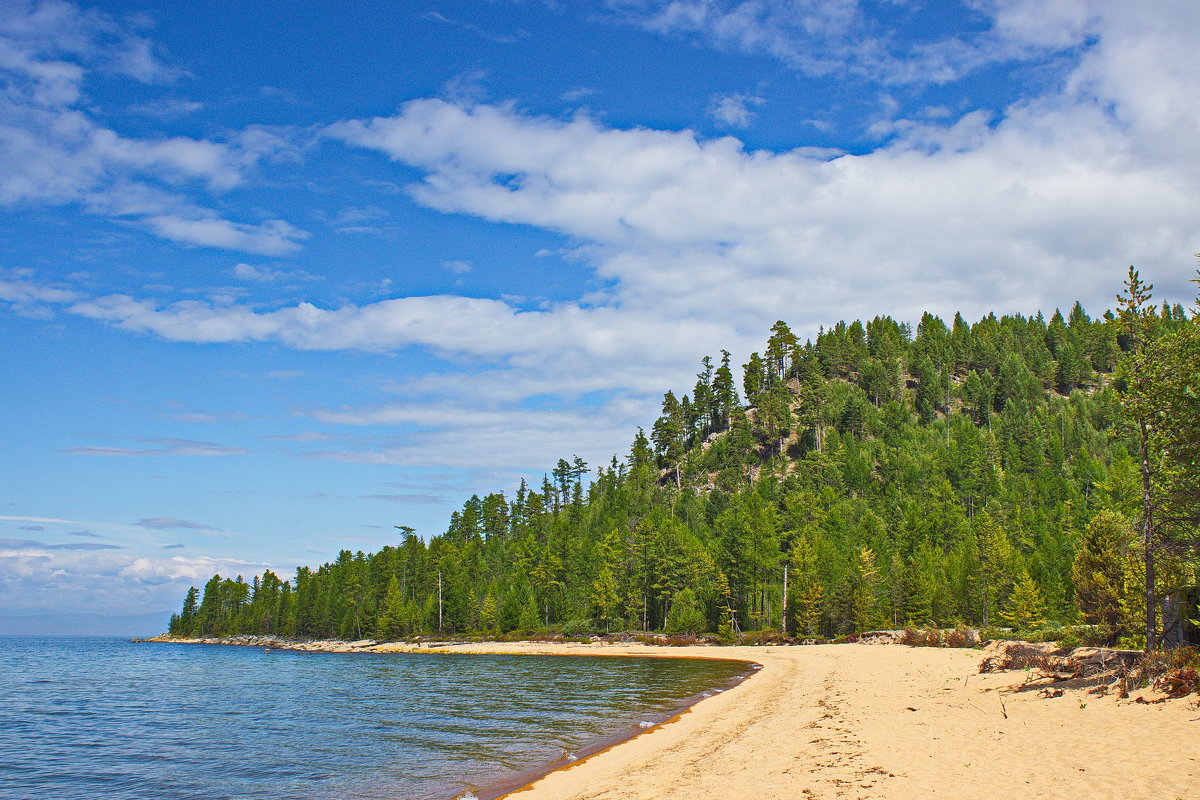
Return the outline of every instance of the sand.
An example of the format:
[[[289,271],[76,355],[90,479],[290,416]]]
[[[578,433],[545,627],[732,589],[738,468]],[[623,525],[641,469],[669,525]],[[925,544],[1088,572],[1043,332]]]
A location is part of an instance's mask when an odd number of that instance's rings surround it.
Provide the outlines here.
[[[1026,673],[978,674],[979,651],[856,644],[800,647],[655,648],[638,645],[499,643],[445,648],[454,652],[678,656],[743,658],[764,667],[741,685],[703,701],[674,720],[583,761],[547,775],[509,797],[520,800],[683,798],[690,800],[749,798],[1122,798],[1196,798],[1200,796],[1200,717],[1194,698],[1145,705],[1126,700],[1069,690],[1060,698],[1039,697],[1035,689],[1017,690]]]

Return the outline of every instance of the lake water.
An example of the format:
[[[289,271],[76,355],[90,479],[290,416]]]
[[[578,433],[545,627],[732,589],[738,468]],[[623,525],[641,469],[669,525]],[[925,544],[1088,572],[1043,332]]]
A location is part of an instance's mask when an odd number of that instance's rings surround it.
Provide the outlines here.
[[[257,798],[319,800],[448,798],[529,778],[532,772],[663,719],[704,692],[737,680],[747,669],[736,661],[483,655],[355,654],[266,652],[250,647],[156,644],[101,637],[0,637],[0,798],[207,800]]]

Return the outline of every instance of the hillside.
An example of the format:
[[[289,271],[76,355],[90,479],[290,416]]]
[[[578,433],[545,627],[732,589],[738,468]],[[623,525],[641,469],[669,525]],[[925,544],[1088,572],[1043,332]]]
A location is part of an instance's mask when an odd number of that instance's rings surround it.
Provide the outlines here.
[[[583,461],[562,459],[538,487],[468,499],[444,532],[425,541],[407,529],[401,543],[373,553],[342,551],[333,563],[299,568],[292,582],[267,573],[248,582],[216,576],[189,595],[171,631],[186,634],[278,633],[291,636],[397,639],[414,634],[562,630],[572,634],[621,630],[722,633],[781,628],[792,636],[829,637],[875,628],[930,625],[1013,626],[1024,630],[1089,621],[1092,639],[1138,645],[1145,604],[1136,526],[1143,502],[1137,438],[1122,404],[1125,379],[1117,369],[1141,347],[1125,313],[1092,319],[1077,302],[1067,315],[986,317],[973,324],[925,315],[914,328],[886,317],[838,324],[801,344],[783,321],[774,325],[761,353],[750,354],[737,387],[728,351],[703,361],[693,389],[680,397],[669,390],[648,435],[639,429],[627,454],[590,473]],[[1142,305],[1136,319],[1158,339],[1198,328],[1181,307]],[[1159,558],[1158,581],[1170,588],[1196,586],[1195,557]]]

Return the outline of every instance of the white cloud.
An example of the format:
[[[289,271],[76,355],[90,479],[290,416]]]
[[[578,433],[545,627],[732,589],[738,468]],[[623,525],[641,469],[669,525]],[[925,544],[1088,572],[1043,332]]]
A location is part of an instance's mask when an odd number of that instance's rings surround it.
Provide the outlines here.
[[[735,93],[731,95],[714,97],[708,111],[709,115],[726,126],[744,128],[749,125],[754,115],[751,106],[761,105],[764,101],[762,97]]]
[[[0,94],[0,207],[77,205],[89,213],[133,220],[166,239],[192,244],[266,254],[294,251],[306,234],[279,220],[253,224],[226,221],[187,194],[196,182],[208,193],[220,193],[241,184],[261,159],[294,157],[294,146],[266,128],[249,128],[222,142],[178,136],[158,139],[130,138],[98,122],[83,90],[87,78],[116,72],[146,83],[168,82],[182,74],[158,60],[149,41],[128,32],[108,15],[53,1],[37,3],[7,3],[0,7],[0,79],[6,86]]]
[[[695,38],[716,48],[772,57],[809,76],[835,75],[884,84],[943,84],[955,81],[985,65],[1017,60],[1078,46],[1090,32],[1102,2],[1085,3],[1074,0],[974,0],[963,4],[990,24],[976,32],[929,40],[900,41],[884,21],[875,18],[871,5],[854,0],[609,0],[609,6],[630,23],[660,34]],[[910,5],[909,16],[942,14],[939,5]]]
[[[734,139],[699,140],[692,132],[606,129],[582,116],[567,122],[522,116],[509,107],[462,107],[438,100],[412,101],[395,117],[338,125],[332,133],[427,171],[427,177],[410,191],[417,200],[437,209],[557,230],[579,240],[601,277],[615,281],[624,314],[635,308],[658,308],[661,317],[683,319],[721,309],[724,320],[743,327],[779,317],[813,325],[835,308],[843,315],[883,310],[917,316],[931,297],[938,310],[979,310],[998,299],[1026,310],[1045,296],[1060,303],[1087,274],[1093,286],[1108,286],[1116,263],[1166,264],[1195,249],[1191,213],[1200,194],[1196,179],[1172,166],[1184,160],[1194,164],[1200,138],[1174,137],[1170,153],[1138,153],[1143,137],[1106,113],[1107,98],[1065,93],[1036,102],[1016,105],[994,124],[983,114],[969,114],[946,126],[904,120],[893,143],[866,155],[748,152]],[[1197,121],[1181,112],[1175,118],[1194,133]],[[997,292],[1002,283],[1031,290]]]
[[[0,606],[11,612],[30,610],[42,611],[60,609],[72,612],[84,608],[97,613],[143,613],[150,610],[178,607],[188,585],[200,586],[215,573],[230,576],[241,574],[247,577],[271,568],[283,577],[289,574],[270,564],[243,560],[205,557],[151,556],[110,552],[21,549],[6,548],[0,543]]]
[[[314,416],[329,424],[393,427],[417,426],[412,432],[377,437],[373,445],[308,452],[307,457],[354,463],[477,470],[506,473],[507,482],[515,482],[517,474],[537,474],[557,457],[577,453],[592,465],[606,465],[613,454],[624,456],[638,425],[645,425],[650,406],[624,397],[597,407],[525,410],[503,407],[481,409],[468,404],[399,404],[367,408],[317,411]]]
[[[408,192],[430,208],[555,231],[567,238],[569,255],[590,264],[608,288],[586,297],[527,311],[508,300],[451,296],[403,297],[324,309],[308,302],[271,310],[233,302],[162,302],[121,295],[59,299],[69,312],[178,342],[263,341],[309,350],[424,348],[448,360],[453,369],[408,382],[403,404],[315,412],[327,424],[416,426],[402,448],[381,441],[367,451],[326,452],[327,456],[412,464],[441,448],[463,462],[515,443],[494,430],[525,428],[544,453],[591,436],[608,450],[624,446],[633,422],[646,422],[658,393],[668,386],[686,390],[700,355],[725,347],[742,356],[760,344],[772,320],[787,319],[806,336],[842,317],[888,313],[912,321],[927,309],[941,314],[1047,310],[1078,298],[1097,311],[1109,303],[1122,266],[1135,262],[1151,277],[1185,266],[1197,247],[1195,209],[1200,207],[1200,88],[1183,67],[1190,44],[1178,20],[1200,13],[1180,7],[1161,19],[1113,6],[1105,16],[1061,23],[1095,37],[1061,87],[1001,110],[905,118],[898,107],[886,119],[888,143],[862,155],[803,148],[786,152],[750,151],[733,137],[702,139],[692,132],[609,128],[585,115],[559,120],[523,114],[514,105],[470,105],[435,99],[411,100],[395,116],[338,123],[325,136],[380,152],[425,174]],[[564,409],[593,391],[602,412],[569,409],[554,430],[542,427],[518,404],[546,392]],[[1004,36],[1021,44],[1035,37],[1010,2]],[[436,397],[455,397],[452,415],[422,404]],[[837,18],[822,18],[816,31],[838,30]],[[242,278],[267,274],[246,266]]]
[[[0,303],[7,303],[18,314],[31,317],[45,317],[51,314],[51,308],[55,305],[72,302],[82,297],[79,293],[70,289],[41,285],[29,280],[24,273],[10,271],[6,277],[4,272],[0,271]]]
[[[1031,4],[1014,2],[978,4],[995,24],[975,42],[937,42],[907,60],[909,72],[886,80],[945,80],[987,60],[1058,48],[1067,74],[1059,86],[1001,109],[936,110],[909,118],[898,103],[877,122],[886,144],[857,155],[801,147],[787,152],[750,151],[735,137],[704,139],[693,132],[609,127],[583,114],[564,120],[524,114],[517,106],[421,99],[404,104],[395,116],[338,123],[325,136],[380,153],[424,175],[406,191],[428,208],[557,232],[565,239],[563,252],[592,267],[604,291],[528,311],[516,300],[438,296],[397,298],[325,308],[306,302],[273,309],[231,302],[162,302],[124,295],[90,296],[36,286],[26,277],[12,294],[134,332],[185,342],[271,342],[302,350],[428,350],[447,360],[447,372],[411,380],[397,389],[401,402],[307,411],[326,424],[398,430],[310,456],[388,464],[527,466],[588,441],[590,461],[626,447],[634,426],[652,420],[658,393],[669,386],[687,391],[699,357],[726,347],[742,358],[761,343],[772,320],[787,319],[805,336],[840,318],[887,313],[912,321],[927,309],[941,314],[1047,310],[1079,298],[1096,312],[1108,305],[1124,266],[1135,262],[1150,278],[1190,269],[1200,205],[1200,86],[1189,72],[1192,29],[1200,27],[1197,6],[1175,1],[1157,15],[1127,3],[1096,4],[1077,14],[1067,2],[1046,5],[1044,31]],[[853,4],[677,3],[661,6],[655,24],[664,30],[709,30],[730,46],[789,47],[854,38],[862,23]],[[287,247],[301,236],[288,226],[262,231],[223,224],[179,229],[246,247]],[[131,189],[121,195],[122,208],[146,209],[159,202],[153,193]],[[849,68],[863,71],[892,57],[867,45]],[[234,270],[242,280],[269,280],[274,271],[242,264]],[[87,448],[115,455],[151,454],[171,448]],[[207,169],[201,152],[191,164],[195,176]],[[731,124],[743,119],[736,104],[728,109]],[[531,410],[543,393],[551,410]],[[358,218],[374,218],[375,210],[351,210]]]
[[[319,280],[319,278],[301,270],[283,270],[266,267],[258,267],[244,263],[238,263],[231,270],[231,274],[237,279],[249,282],[260,283],[269,283],[293,281],[308,281]]]
[[[298,240],[306,239],[308,234],[281,220],[270,220],[257,225],[237,223],[217,218],[188,219],[173,215],[148,216],[144,221],[147,227],[160,237],[184,243],[268,255],[282,255],[299,250]]]

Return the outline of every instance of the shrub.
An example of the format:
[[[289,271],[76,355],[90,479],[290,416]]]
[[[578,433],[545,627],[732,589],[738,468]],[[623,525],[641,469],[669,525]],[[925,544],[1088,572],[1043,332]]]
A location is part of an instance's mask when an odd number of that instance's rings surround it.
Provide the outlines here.
[[[783,644],[789,641],[776,629],[769,628],[756,631],[748,631],[743,633],[740,638],[740,643],[744,645],[752,645]]]
[[[564,623],[562,627],[563,633],[567,636],[582,636],[597,632],[601,632],[599,623],[595,620],[591,619],[582,619],[578,620],[571,620]]]

